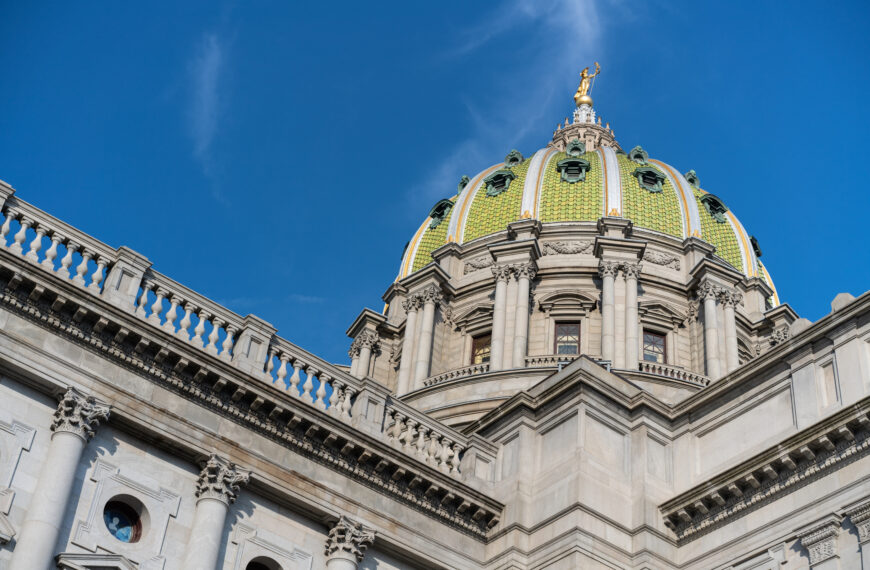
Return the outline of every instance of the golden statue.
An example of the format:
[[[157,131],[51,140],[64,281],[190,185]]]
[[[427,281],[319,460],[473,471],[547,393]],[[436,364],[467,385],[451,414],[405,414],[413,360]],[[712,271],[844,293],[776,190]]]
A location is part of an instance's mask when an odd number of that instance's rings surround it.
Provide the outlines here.
[[[588,66],[582,70],[580,84],[574,96],[575,103],[578,107],[585,103],[592,107],[592,99],[588,94],[589,90],[591,89],[594,79],[600,72],[600,65],[595,61],[595,72],[590,75]]]

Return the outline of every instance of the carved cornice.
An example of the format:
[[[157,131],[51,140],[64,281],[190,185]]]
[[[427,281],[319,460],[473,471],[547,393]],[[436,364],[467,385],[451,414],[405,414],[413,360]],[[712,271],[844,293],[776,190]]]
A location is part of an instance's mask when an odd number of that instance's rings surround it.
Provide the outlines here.
[[[80,288],[54,275],[32,275],[28,261],[16,259],[0,249],[0,304],[3,308],[144,378],[289,449],[305,458],[359,482],[408,507],[481,540],[498,520],[502,505],[450,476],[419,462],[409,463],[404,454],[391,449],[381,433],[381,439],[354,429],[329,414],[263,382],[202,351],[198,351],[163,330],[144,325],[144,321],[125,314],[99,299],[79,300]],[[412,487],[405,481],[419,481]]]
[[[362,561],[366,550],[374,542],[376,535],[375,530],[342,515],[329,531],[324,553],[328,560],[336,558],[355,559],[357,563]]]
[[[75,434],[87,441],[92,437],[100,422],[104,422],[108,420],[110,413],[110,406],[99,402],[93,397],[83,395],[73,388],[69,388],[61,398],[52,420],[51,427],[51,432],[67,432]]]
[[[599,261],[598,272],[599,277],[604,278],[605,276],[616,277],[619,271],[621,263],[613,261],[603,261]]]
[[[802,546],[808,550],[811,567],[837,556],[837,538],[840,532],[841,524],[841,518],[836,515],[831,515],[822,522],[808,529],[799,532],[798,537]]]
[[[198,500],[213,499],[223,502],[228,505],[235,501],[241,485],[247,484],[250,478],[250,473],[239,468],[233,463],[212,454],[204,463],[196,484],[196,496]]]
[[[674,531],[680,543],[686,542],[729,522],[777,498],[782,494],[842,467],[870,453],[870,398],[866,398],[838,413],[744,462],[698,487],[693,488],[659,507],[664,514],[664,524]]]

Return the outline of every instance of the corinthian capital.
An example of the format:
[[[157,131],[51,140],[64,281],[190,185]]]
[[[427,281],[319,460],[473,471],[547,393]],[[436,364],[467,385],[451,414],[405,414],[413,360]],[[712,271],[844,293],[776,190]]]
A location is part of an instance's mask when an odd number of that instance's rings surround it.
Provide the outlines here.
[[[355,343],[358,343],[359,348],[368,348],[373,350],[379,345],[380,339],[376,332],[369,330],[364,330],[356,337]]]
[[[743,298],[743,294],[735,289],[722,287],[719,291],[719,299],[722,304],[726,306],[735,307],[741,303]]]
[[[235,464],[221,458],[212,453],[204,464],[196,485],[196,496],[198,500],[207,499],[217,499],[228,505],[234,503],[241,486],[249,481],[250,473],[237,467]]]
[[[407,297],[402,303],[403,308],[406,312],[417,311],[421,307],[422,301],[419,294],[412,294]]]
[[[350,560],[355,559],[357,563],[361,562],[366,550],[373,542],[376,535],[375,531],[347,517],[342,515],[329,532],[325,547],[326,559],[343,558]]]
[[[433,303],[437,305],[440,304],[443,298],[443,295],[439,287],[435,285],[430,285],[421,291],[420,293],[423,303]]]
[[[348,355],[351,359],[359,355],[361,348],[359,338],[355,338],[352,342],[350,347],[348,351]]]
[[[621,265],[624,273],[624,277],[627,279],[631,278],[636,280],[641,272],[642,264],[638,263],[625,263]]]
[[[86,441],[90,439],[101,421],[107,421],[110,413],[110,407],[89,396],[85,396],[73,388],[69,388],[62,397],[54,414],[50,430],[54,432],[68,432],[80,436]]]
[[[537,271],[537,267],[535,263],[531,262],[530,263],[518,264],[513,266],[517,279],[522,277],[530,279],[528,280],[533,280],[535,276]]]
[[[720,291],[720,287],[708,281],[704,281],[698,286],[697,291],[698,298],[703,301],[709,299],[716,299],[718,296]]]
[[[511,277],[514,271],[513,266],[505,264],[499,265],[493,265],[491,269],[496,281],[508,281]]]
[[[603,278],[603,277],[607,276],[616,277],[618,273],[620,266],[619,262],[611,261],[603,261],[599,261],[598,271],[599,277]]]

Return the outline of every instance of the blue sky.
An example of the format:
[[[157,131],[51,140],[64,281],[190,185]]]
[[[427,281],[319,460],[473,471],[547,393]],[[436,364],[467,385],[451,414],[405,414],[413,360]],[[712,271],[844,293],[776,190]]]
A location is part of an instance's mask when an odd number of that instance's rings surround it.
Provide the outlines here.
[[[402,248],[436,200],[452,195],[461,174],[473,175],[516,147],[527,156],[546,144],[556,123],[571,113],[579,69],[598,60],[604,69],[593,90],[597,111],[610,123],[624,149],[640,144],[655,158],[698,173],[706,188],[721,197],[759,242],[782,299],[812,321],[824,316],[838,291],[859,294],[870,287],[870,256],[864,227],[870,208],[867,162],[870,120],[866,98],[870,85],[870,3],[749,2],[510,2],[399,3],[177,2],[4,3],[0,16],[0,178],[15,186],[19,196],[112,245],[128,245],[150,258],[156,269],[243,314],[254,313],[277,326],[282,336],[328,359],[345,362],[348,343],[344,331],[364,305],[381,310],[381,296],[396,275]]]

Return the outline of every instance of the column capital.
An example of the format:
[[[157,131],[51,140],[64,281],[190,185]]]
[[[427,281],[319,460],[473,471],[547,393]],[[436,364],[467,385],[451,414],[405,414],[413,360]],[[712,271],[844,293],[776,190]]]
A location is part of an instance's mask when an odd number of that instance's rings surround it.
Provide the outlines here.
[[[514,272],[513,266],[508,264],[499,264],[491,266],[492,273],[495,278],[496,282],[501,281],[509,281]]]
[[[355,338],[352,342],[348,351],[348,357],[353,358],[359,356],[361,348],[359,338]]]
[[[735,307],[741,303],[744,295],[739,291],[733,288],[720,287],[718,293],[719,300],[724,306]]]
[[[378,348],[380,343],[380,337],[375,331],[365,330],[360,333],[355,339],[354,344],[358,344],[359,349],[368,348],[374,351],[374,350]]]
[[[536,263],[532,262],[522,263],[513,265],[514,272],[518,278],[523,277],[533,280],[535,278],[537,271],[537,267]]]
[[[628,262],[622,264],[622,268],[624,275],[626,279],[632,278],[633,279],[637,279],[641,271],[642,267],[642,263],[632,263]]]
[[[870,500],[867,500],[862,503],[846,510],[844,514],[849,517],[852,523],[857,529],[859,536],[859,541],[862,545],[870,541]]]
[[[602,278],[606,276],[616,277],[619,271],[620,267],[620,263],[615,261],[610,261],[600,260],[598,268],[598,275]]]
[[[325,554],[328,559],[338,558],[355,559],[357,563],[361,562],[367,548],[374,542],[376,535],[375,530],[342,515],[329,531],[325,547]]]
[[[235,501],[241,485],[246,484],[250,478],[250,472],[239,468],[233,463],[219,457],[212,453],[204,463],[196,484],[196,493],[197,501],[205,499],[216,499],[228,505]]]
[[[419,292],[423,303],[433,303],[437,305],[441,303],[443,299],[443,294],[441,290],[438,286],[434,285],[430,285],[425,288]]]
[[[709,281],[704,281],[697,286],[697,295],[700,300],[714,299],[714,300],[718,298],[721,288],[717,285]]]
[[[54,414],[50,429],[53,433],[68,432],[77,435],[86,441],[90,439],[101,421],[107,421],[110,414],[110,406],[98,401],[93,396],[85,396],[73,388],[69,388],[62,397]]]
[[[837,556],[836,541],[840,531],[841,525],[841,518],[836,515],[831,515],[814,525],[807,527],[798,531],[798,538],[802,546],[808,550],[810,561],[810,565],[814,566]]]
[[[419,294],[410,294],[406,299],[402,301],[402,306],[406,313],[419,310],[422,305],[422,299]]]

